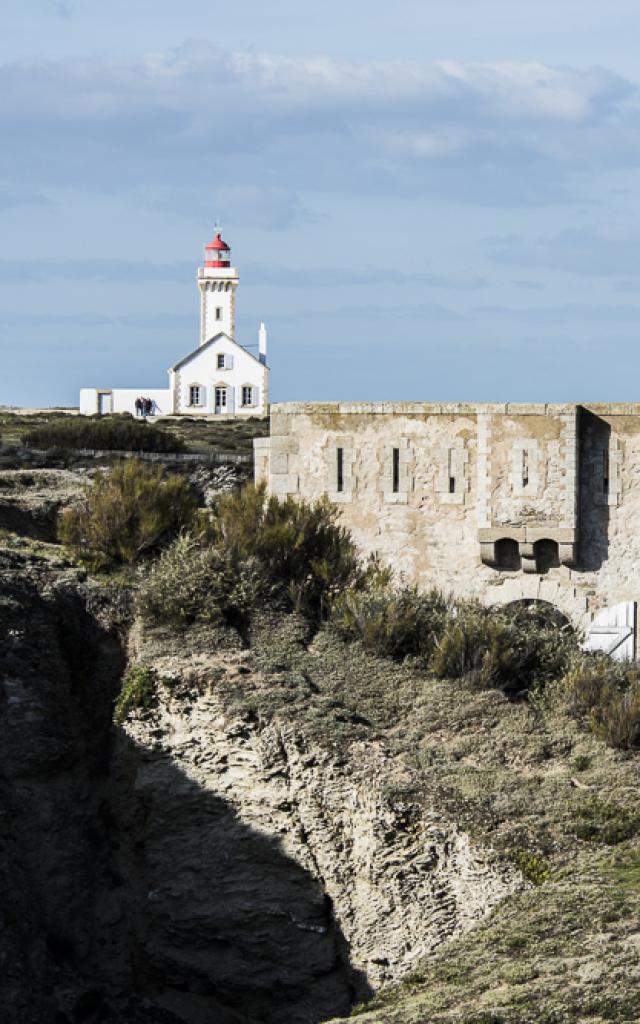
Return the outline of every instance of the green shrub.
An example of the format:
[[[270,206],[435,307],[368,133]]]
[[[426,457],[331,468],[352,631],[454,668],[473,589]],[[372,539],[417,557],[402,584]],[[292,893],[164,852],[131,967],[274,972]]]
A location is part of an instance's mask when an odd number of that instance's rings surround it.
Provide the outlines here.
[[[590,655],[582,658],[565,677],[563,682],[567,699],[572,712],[586,721],[593,733],[613,748],[634,749],[640,747],[640,671],[634,664],[614,661],[605,655]]]
[[[436,590],[421,594],[416,588],[393,589],[384,573],[367,587],[350,587],[338,596],[332,607],[331,623],[344,639],[359,639],[367,651],[398,660],[415,656],[426,664],[433,654],[437,640],[444,630],[450,609],[445,598]]]
[[[126,719],[130,711],[137,709],[148,709],[155,704],[157,697],[157,680],[153,670],[145,666],[137,666],[130,669],[123,678],[122,687],[114,708],[114,721],[118,724],[122,724]]]
[[[253,611],[262,607],[296,611],[317,622],[325,617],[335,597],[345,588],[367,580],[372,570],[368,567],[362,567],[349,534],[336,524],[336,511],[325,502],[311,504],[267,497],[264,489],[248,485],[241,490],[216,496],[210,518],[200,520],[193,534],[182,536],[159,558],[140,587],[137,606],[147,620],[183,625],[198,621],[223,621],[244,630]]]
[[[312,503],[287,498],[284,502],[267,495],[264,488],[247,485],[241,490],[220,496],[215,504],[212,517],[203,532],[203,541],[223,550],[234,566],[254,557],[265,569],[271,580],[287,597],[292,609],[319,620],[326,617],[332,602],[346,587],[362,582],[367,575],[361,564],[355,545],[348,531],[337,524],[338,511],[326,500]]]
[[[509,860],[516,865],[525,879],[526,879],[536,886],[543,884],[549,877],[550,872],[547,862],[537,854],[518,849],[512,851],[509,855]]]
[[[82,503],[65,510],[59,518],[58,537],[79,561],[98,571],[119,563],[133,563],[142,555],[158,549],[169,541],[193,519],[197,503],[194,492],[183,476],[166,474],[161,467],[149,467],[135,459],[119,464],[108,471],[96,473],[92,484],[88,485]]]
[[[498,687],[510,697],[514,698],[565,674],[578,649],[576,632],[568,625],[560,626],[556,618],[534,607],[487,608],[472,602],[458,605],[448,620],[444,630],[437,642],[431,665],[434,674],[440,678],[466,678],[478,689]]]
[[[607,845],[615,845],[635,837],[640,832],[640,815],[614,803],[594,798],[585,802],[579,810],[574,832],[578,838]]]
[[[257,605],[277,603],[277,592],[268,574],[258,559],[252,557],[242,561],[233,560],[228,553],[210,545],[203,545],[202,540],[187,534],[180,536],[155,562],[138,590],[138,608],[144,619],[150,622],[186,626],[196,622],[214,622],[223,621],[238,626],[244,625]]]
[[[167,431],[142,421],[135,420],[129,414],[97,417],[70,417],[37,427],[24,435],[24,441],[27,445],[38,448],[93,449],[140,452],[153,452],[176,453],[185,451],[184,442]]]

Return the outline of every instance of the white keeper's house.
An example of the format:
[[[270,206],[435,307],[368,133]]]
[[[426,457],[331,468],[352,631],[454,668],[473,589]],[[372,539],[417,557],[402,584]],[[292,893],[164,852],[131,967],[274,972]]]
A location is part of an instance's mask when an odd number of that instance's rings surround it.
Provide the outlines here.
[[[200,335],[198,347],[187,354],[168,370],[169,386],[165,389],[143,387],[135,388],[102,387],[80,389],[80,413],[87,415],[122,412],[151,416],[182,415],[208,417],[217,416],[263,416],[267,413],[269,372],[266,362],[267,338],[265,324],[260,324],[256,355],[235,339],[235,294],[239,279],[238,270],[231,266],[231,249],[217,231],[213,241],[205,245],[204,266],[198,269],[197,281],[200,297]]]

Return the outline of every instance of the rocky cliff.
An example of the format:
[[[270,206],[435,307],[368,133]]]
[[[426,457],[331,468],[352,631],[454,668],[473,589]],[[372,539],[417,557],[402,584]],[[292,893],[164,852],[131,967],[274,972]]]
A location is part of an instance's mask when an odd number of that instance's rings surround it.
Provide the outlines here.
[[[2,969],[0,999],[7,1024],[103,1020],[160,1020],[208,1024],[245,1021],[318,1022],[347,1012],[385,982],[401,978],[425,953],[471,927],[503,897],[523,884],[516,870],[476,843],[432,807],[399,797],[393,787],[398,768],[381,740],[357,740],[333,752],[295,723],[268,719],[229,704],[229,692],[264,688],[264,678],[251,653],[227,638],[221,649],[206,632],[170,639],[127,632],[127,596],[82,580],[82,574],[5,553],[2,580],[2,742],[0,755],[2,813],[1,854]],[[155,708],[132,715],[122,729],[112,725],[112,711],[127,657],[150,664],[160,680]]]
[[[133,619],[129,585],[88,579],[30,524],[39,507],[17,502],[28,523],[12,519],[0,537],[0,1019],[10,1024],[313,1024],[355,1013],[371,1024],[618,1024],[640,1020],[640,816],[637,807],[638,754],[608,749],[574,721],[556,687],[528,702],[509,702],[502,693],[430,678],[413,667],[372,657],[324,629],[314,636],[297,616],[264,617],[242,639],[231,629],[209,626],[182,632],[144,628]],[[121,726],[114,725],[113,710],[127,666],[143,666],[156,683],[150,706],[132,711]]]

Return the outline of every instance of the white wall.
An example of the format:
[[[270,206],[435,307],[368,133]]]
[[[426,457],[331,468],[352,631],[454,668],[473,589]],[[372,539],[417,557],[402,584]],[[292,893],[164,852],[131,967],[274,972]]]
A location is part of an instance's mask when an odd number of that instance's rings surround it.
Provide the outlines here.
[[[80,414],[89,415],[96,414],[99,410],[99,398],[100,394],[111,395],[111,411],[115,413],[129,412],[136,417],[135,401],[138,396],[150,399],[154,402],[153,415],[160,416],[173,414],[171,389],[149,389],[145,388],[133,389],[106,389],[82,389],[80,393]],[[108,403],[108,399],[104,400]]]
[[[201,317],[200,344],[202,345],[218,333],[223,332],[231,337],[235,335],[235,289],[238,283],[238,271],[234,268],[200,268],[198,272],[198,284],[201,295]],[[216,310],[220,310],[220,320],[216,314]]]
[[[189,415],[211,415],[215,413],[215,386],[226,386],[228,398],[226,414],[254,416],[265,415],[267,369],[244,349],[227,338],[222,338],[195,353],[189,362],[176,371],[176,383],[178,398],[176,412]],[[202,402],[199,406],[189,406],[189,392],[192,385],[200,385]],[[252,386],[254,405],[242,407],[242,386]],[[218,355],[225,355],[225,368],[217,367]]]

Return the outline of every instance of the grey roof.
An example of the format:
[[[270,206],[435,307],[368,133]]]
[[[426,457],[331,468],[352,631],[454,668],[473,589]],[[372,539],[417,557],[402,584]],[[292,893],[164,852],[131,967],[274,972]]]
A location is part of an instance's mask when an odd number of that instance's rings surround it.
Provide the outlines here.
[[[201,352],[214,344],[222,338],[223,338],[232,345],[240,349],[261,365],[264,365],[258,358],[224,332],[220,332],[182,358],[178,363],[171,367],[171,370],[176,371],[191,360],[195,356]]]

